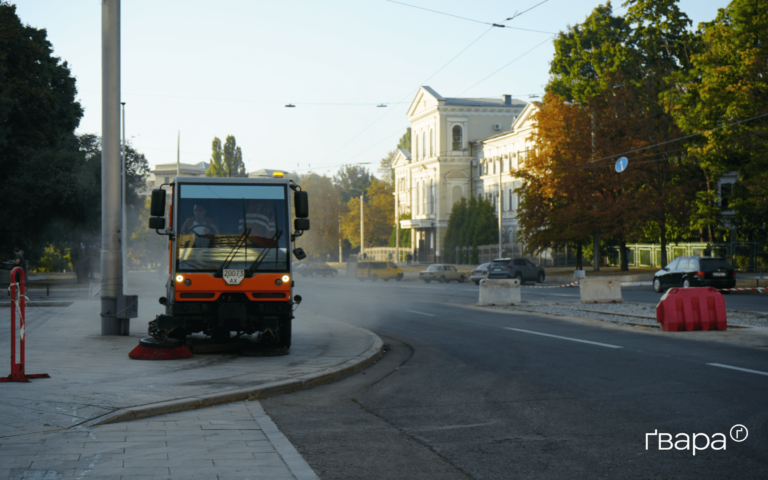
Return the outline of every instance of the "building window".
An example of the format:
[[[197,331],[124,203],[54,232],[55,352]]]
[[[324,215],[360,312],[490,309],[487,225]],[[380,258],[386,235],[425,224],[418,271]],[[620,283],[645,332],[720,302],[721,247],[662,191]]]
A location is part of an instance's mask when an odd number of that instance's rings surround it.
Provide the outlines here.
[[[434,155],[434,132],[431,128],[430,130],[430,157],[433,157]]]
[[[427,157],[426,143],[426,132],[422,137],[422,148],[423,156],[426,157]]]
[[[509,193],[509,210],[511,211],[515,210],[513,208],[513,198],[514,192],[513,188],[510,188]]]
[[[482,176],[483,172],[483,167],[481,162],[478,162],[478,169],[477,174],[478,176]]]
[[[721,210],[730,210],[730,200],[733,194],[733,184],[729,183],[724,183],[720,185],[721,193]]]
[[[425,214],[427,213],[428,193],[428,186],[426,180],[422,185],[423,190],[422,194],[422,198],[423,202],[422,210]]]
[[[461,126],[455,125],[452,130],[452,134],[453,140],[452,150],[457,151],[462,150],[463,145],[462,130]]]
[[[417,161],[419,157],[419,138],[418,133],[416,136],[414,146],[415,144],[415,153],[414,157]]]

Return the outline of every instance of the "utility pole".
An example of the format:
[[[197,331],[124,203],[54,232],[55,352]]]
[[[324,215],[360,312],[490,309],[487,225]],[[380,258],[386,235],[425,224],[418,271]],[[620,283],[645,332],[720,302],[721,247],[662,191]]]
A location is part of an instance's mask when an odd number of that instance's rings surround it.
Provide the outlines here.
[[[341,215],[340,212],[338,216],[339,220],[339,229],[338,227],[339,235],[339,263],[343,262],[343,258],[342,239],[341,219]]]
[[[364,244],[364,221],[363,212],[364,196],[363,192],[360,197],[360,255],[363,256]]]
[[[127,180],[127,158],[125,124],[125,102],[121,102],[122,112],[122,146],[121,150],[122,156],[121,161],[122,159],[122,197],[121,201],[122,209],[122,227],[121,231],[122,255],[122,269],[124,274],[123,281],[123,290],[124,292],[127,283],[126,279],[127,273],[127,230],[126,226],[127,222],[126,218],[127,209],[126,204],[127,190],[126,192]]]
[[[120,161],[120,41],[120,0],[102,0],[102,185],[101,288],[101,335],[128,335],[128,319],[118,318],[118,298],[123,296],[123,275],[121,257],[121,215],[120,194],[121,190]]]
[[[593,271],[600,271],[600,233],[596,222],[594,227],[593,250]],[[595,161],[596,151],[596,123],[594,111],[591,115],[591,130],[592,152],[592,161]],[[594,208],[596,211],[597,207],[595,204]]]
[[[400,261],[399,252],[399,224],[400,226],[399,219],[399,193],[397,190],[395,193],[395,210],[396,232],[396,250],[395,261],[396,263]]]
[[[502,204],[503,200],[502,189],[502,177],[503,161],[503,157],[499,157],[499,172],[498,195],[497,202],[498,206],[498,258],[502,258]]]

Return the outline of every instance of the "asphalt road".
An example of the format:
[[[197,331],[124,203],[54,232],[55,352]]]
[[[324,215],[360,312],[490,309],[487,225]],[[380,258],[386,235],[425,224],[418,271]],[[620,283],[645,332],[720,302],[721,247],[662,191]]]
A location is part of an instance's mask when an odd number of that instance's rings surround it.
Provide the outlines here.
[[[361,283],[343,278],[297,280],[297,292],[305,298],[296,315],[306,308],[378,332],[391,347],[380,362],[364,372],[334,384],[262,401],[264,408],[318,474],[327,479],[378,478],[491,479],[528,478],[768,478],[768,346],[750,349],[714,342],[688,340],[676,334],[665,337],[623,327],[599,327],[526,313],[500,313],[470,307],[478,298],[473,284],[427,285],[414,282]],[[578,291],[564,288],[524,293],[524,298],[577,302]],[[705,449],[694,452],[681,435],[706,434],[710,441],[726,438],[724,450]],[[624,288],[625,301],[657,302],[659,297],[647,287]],[[731,295],[726,299],[729,308],[761,309],[761,297]],[[646,433],[670,433],[680,449],[660,450],[657,436],[651,436],[646,450]],[[736,424],[747,427],[748,438],[735,443],[728,434]],[[703,448],[706,439],[699,435],[697,444]]]

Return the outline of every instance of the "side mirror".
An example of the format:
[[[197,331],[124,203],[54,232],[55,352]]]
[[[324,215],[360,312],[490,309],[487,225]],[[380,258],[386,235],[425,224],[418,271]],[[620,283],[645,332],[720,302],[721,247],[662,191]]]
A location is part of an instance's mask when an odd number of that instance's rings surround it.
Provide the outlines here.
[[[662,270],[667,271],[669,271],[669,268],[665,267],[663,267]]]
[[[294,191],[294,202],[295,214],[296,218],[301,219],[305,219],[309,217],[308,200],[308,196],[307,192],[303,191]]]
[[[294,230],[297,231],[306,231],[310,229],[310,220],[306,218],[296,218],[294,221]]]
[[[152,229],[157,230],[161,230],[165,228],[165,218],[163,217],[151,217],[149,220],[149,228]]]
[[[150,216],[155,217],[163,217],[165,214],[165,205],[166,191],[163,189],[153,189],[151,196]]]

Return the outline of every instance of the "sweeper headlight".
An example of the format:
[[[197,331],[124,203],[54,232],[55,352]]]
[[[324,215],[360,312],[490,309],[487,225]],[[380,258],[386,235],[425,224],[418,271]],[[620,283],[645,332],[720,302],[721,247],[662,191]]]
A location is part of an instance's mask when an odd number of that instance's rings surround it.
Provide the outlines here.
[[[175,278],[176,282],[180,283],[183,282],[184,278],[184,276],[180,274],[177,274]]]
[[[290,281],[290,276],[286,274],[287,275],[283,275],[281,279],[283,283],[286,283]]]

